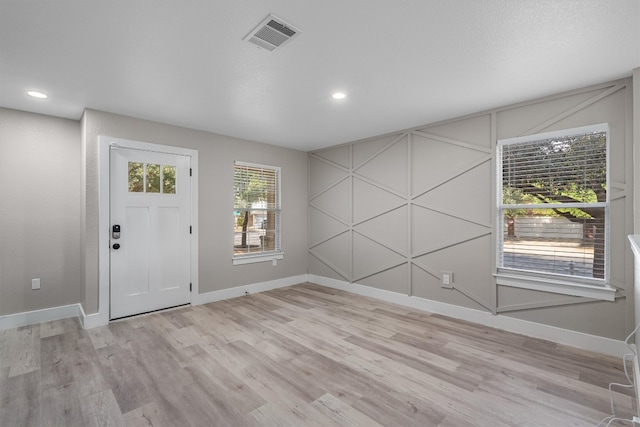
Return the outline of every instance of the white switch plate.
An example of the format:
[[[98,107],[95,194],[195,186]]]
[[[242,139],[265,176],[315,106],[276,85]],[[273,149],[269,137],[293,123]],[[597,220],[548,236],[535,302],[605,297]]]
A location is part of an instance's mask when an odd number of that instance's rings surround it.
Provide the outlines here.
[[[41,285],[41,281],[40,278],[36,278],[32,279],[32,290],[36,290],[40,289]]]
[[[453,273],[449,271],[443,271],[441,272],[442,278],[441,285],[443,288],[447,288],[449,289],[453,288]]]

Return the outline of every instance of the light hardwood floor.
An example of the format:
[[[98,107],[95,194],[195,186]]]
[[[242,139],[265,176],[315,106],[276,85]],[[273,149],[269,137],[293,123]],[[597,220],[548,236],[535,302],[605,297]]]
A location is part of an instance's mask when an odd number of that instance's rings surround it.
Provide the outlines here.
[[[189,307],[133,318],[85,331],[74,318],[0,332],[0,426],[11,426],[431,426],[450,427],[475,426],[594,426],[610,413],[608,382],[625,382],[621,360],[415,310],[311,284],[304,284],[201,306]],[[631,391],[615,393],[618,414],[628,418],[634,409]]]

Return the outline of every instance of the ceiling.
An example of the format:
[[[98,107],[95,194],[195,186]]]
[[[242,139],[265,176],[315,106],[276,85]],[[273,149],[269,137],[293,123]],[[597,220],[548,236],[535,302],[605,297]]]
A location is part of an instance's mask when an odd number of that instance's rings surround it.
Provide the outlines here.
[[[640,65],[640,0],[330,0],[316,1],[284,0],[58,0],[0,0],[0,106],[78,120],[86,107],[308,151],[390,132],[628,76]],[[271,12],[301,30],[301,34],[271,53],[242,39]],[[25,95],[30,88],[48,93],[49,99],[38,100]],[[338,90],[348,93],[346,100],[334,101],[329,95]]]

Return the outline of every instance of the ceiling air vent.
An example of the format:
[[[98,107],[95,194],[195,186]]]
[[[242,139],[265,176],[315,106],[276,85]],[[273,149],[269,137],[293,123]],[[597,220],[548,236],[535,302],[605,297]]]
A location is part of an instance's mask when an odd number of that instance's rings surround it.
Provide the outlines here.
[[[264,20],[243,39],[270,51],[272,51],[281,46],[301,32],[298,29],[279,18],[273,15],[270,15]]]

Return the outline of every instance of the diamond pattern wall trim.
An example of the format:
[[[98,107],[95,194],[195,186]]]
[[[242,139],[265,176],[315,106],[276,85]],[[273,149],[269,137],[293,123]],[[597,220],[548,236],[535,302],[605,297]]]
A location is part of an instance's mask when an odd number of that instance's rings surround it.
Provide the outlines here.
[[[496,285],[494,277],[496,263],[495,208],[495,144],[498,139],[606,122],[611,127],[612,195],[611,216],[618,223],[625,223],[612,232],[612,284],[621,288],[622,299],[632,276],[626,239],[633,227],[633,216],[628,195],[632,194],[632,174],[627,167],[631,144],[626,123],[629,117],[629,80],[622,80],[430,125],[317,151],[309,154],[310,274],[330,273],[350,282],[494,313],[499,313],[560,327],[575,327],[576,323],[571,314],[585,311],[571,308],[588,302],[602,308],[605,303],[583,298]],[[442,271],[453,271],[454,289],[443,289],[440,284]],[[598,309],[598,313],[611,313],[610,319],[619,319],[620,304]],[[579,322],[581,331],[597,333],[605,327],[591,328],[589,322]]]

